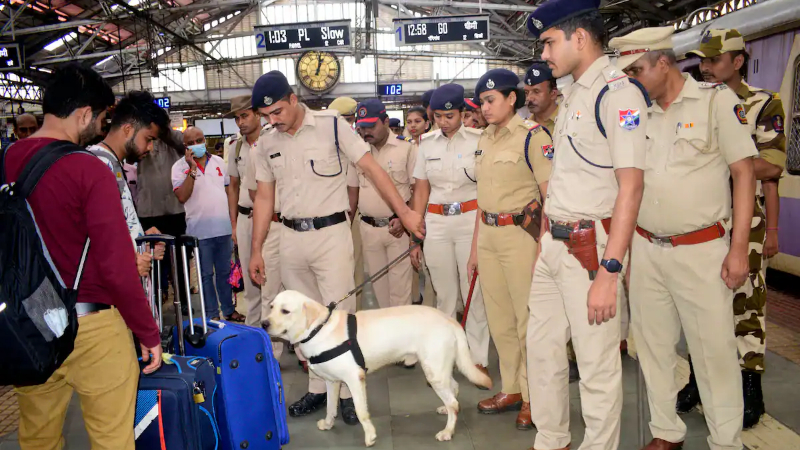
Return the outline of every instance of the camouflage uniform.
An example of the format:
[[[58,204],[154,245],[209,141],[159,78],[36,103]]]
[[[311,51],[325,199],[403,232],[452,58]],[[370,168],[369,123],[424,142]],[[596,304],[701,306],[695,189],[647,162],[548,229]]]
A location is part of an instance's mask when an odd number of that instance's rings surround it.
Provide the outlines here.
[[[749,257],[750,273],[749,282],[736,291],[734,299],[735,330],[740,361],[741,369],[762,373],[764,369],[765,338],[766,276],[767,261],[763,256],[763,249],[766,236],[766,220],[761,202],[762,193],[761,182],[758,182],[756,203],[750,234],[750,250]],[[784,126],[784,113],[781,101],[777,93],[752,87],[743,82],[735,92],[742,102],[751,132],[761,158],[784,169],[786,160]]]

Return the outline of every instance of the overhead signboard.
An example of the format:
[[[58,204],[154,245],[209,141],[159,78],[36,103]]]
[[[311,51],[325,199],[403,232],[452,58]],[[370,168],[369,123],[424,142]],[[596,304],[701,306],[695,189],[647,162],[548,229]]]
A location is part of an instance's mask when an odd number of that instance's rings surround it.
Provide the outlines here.
[[[399,96],[403,95],[402,84],[379,84],[378,89],[379,95],[384,96]]]
[[[325,21],[254,26],[257,53],[263,55],[294,50],[299,51],[314,49],[327,49],[346,48],[350,46],[350,20],[341,20],[337,21]]]
[[[484,42],[489,40],[489,15],[461,15],[457,16],[433,16],[410,19],[392,19],[395,32],[395,41],[398,46],[405,45],[436,44],[449,44],[459,42]]]
[[[18,69],[22,69],[22,58],[19,45],[15,43],[2,43],[0,46],[0,71]]]

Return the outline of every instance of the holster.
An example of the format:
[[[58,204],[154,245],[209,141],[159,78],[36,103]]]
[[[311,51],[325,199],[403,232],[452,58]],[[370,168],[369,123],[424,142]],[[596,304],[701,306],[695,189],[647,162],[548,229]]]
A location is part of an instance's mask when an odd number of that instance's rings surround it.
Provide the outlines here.
[[[596,273],[599,269],[599,262],[597,248],[596,230],[593,221],[579,221],[570,234],[569,239],[564,241],[565,245],[568,247],[568,251],[580,262],[581,266],[589,272],[589,278],[593,280]]]
[[[537,199],[535,199],[526,205],[518,219],[514,222],[528,233],[538,242],[541,230],[543,208]]]

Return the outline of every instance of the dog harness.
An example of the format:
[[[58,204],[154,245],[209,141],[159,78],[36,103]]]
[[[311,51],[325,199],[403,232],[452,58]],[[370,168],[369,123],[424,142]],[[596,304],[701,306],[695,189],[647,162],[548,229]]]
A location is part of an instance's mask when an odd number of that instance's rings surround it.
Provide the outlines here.
[[[354,360],[366,373],[367,369],[364,357],[357,340],[357,320],[355,314],[348,314],[347,319],[347,329],[348,339],[341,344],[331,349],[309,358],[308,361],[312,364],[320,364],[334,359],[348,352],[352,353]],[[329,312],[327,318],[322,323],[312,330],[308,337],[300,341],[301,345],[313,339],[328,321],[336,305],[335,303],[331,303],[328,307]]]

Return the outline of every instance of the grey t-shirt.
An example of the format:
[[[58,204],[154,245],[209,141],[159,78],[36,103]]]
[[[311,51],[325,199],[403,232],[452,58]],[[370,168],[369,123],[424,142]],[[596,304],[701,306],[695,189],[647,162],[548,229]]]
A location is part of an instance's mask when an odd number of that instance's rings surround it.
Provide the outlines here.
[[[138,185],[137,207],[139,216],[147,218],[185,213],[184,208],[173,192],[171,180],[171,170],[176,161],[185,157],[173,148],[160,140],[154,142],[152,152],[138,163],[137,177]],[[172,131],[172,138],[177,142],[183,142],[181,131]]]

